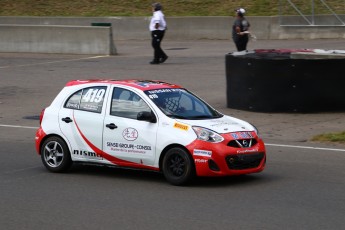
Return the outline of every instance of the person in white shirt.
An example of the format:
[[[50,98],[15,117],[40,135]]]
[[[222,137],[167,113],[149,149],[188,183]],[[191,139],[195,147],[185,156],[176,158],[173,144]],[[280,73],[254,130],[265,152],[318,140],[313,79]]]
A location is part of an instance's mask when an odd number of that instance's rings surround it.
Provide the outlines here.
[[[150,22],[149,28],[151,32],[152,42],[152,46],[154,50],[154,59],[149,63],[152,64],[157,64],[164,63],[168,58],[168,57],[162,49],[161,47],[161,43],[163,39],[167,26],[162,9],[162,5],[159,3],[154,3],[152,6],[153,15]]]

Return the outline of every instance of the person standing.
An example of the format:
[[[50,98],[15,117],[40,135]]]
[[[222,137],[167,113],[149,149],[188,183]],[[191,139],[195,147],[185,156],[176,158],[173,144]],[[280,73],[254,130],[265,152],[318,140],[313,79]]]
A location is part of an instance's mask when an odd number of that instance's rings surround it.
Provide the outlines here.
[[[164,15],[162,11],[162,5],[159,3],[154,3],[152,6],[153,15],[150,22],[149,28],[151,32],[152,42],[152,46],[154,50],[154,57],[150,64],[157,64],[164,63],[168,58],[168,57],[162,49],[161,47],[161,43],[164,37],[165,31],[167,27],[167,26]]]
[[[233,25],[232,30],[232,37],[237,49],[237,51],[241,51],[246,50],[247,45],[249,38],[249,31],[250,24],[246,19],[244,16],[245,12],[246,12],[245,9],[241,8],[235,10],[236,14],[236,19]]]

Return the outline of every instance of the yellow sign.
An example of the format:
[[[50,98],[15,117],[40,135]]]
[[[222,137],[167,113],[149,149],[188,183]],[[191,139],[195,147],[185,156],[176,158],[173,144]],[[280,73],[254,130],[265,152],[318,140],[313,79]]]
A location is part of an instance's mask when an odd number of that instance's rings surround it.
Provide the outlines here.
[[[178,123],[175,123],[174,126],[174,128],[176,128],[186,131],[188,131],[189,126]]]

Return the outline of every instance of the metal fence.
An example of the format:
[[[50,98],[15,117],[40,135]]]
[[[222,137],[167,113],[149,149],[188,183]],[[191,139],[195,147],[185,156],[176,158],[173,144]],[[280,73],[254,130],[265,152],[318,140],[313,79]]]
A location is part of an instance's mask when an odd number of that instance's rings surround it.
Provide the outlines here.
[[[345,16],[344,12],[345,8],[345,0],[341,1],[309,0],[279,0],[279,21],[281,26],[345,26]]]

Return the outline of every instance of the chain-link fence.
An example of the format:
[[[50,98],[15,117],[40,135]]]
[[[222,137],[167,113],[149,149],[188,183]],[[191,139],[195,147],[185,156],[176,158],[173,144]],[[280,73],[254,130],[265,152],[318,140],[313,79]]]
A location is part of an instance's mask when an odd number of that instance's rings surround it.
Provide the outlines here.
[[[322,0],[279,0],[279,17],[281,26],[345,26],[345,0],[332,0],[328,1]]]

